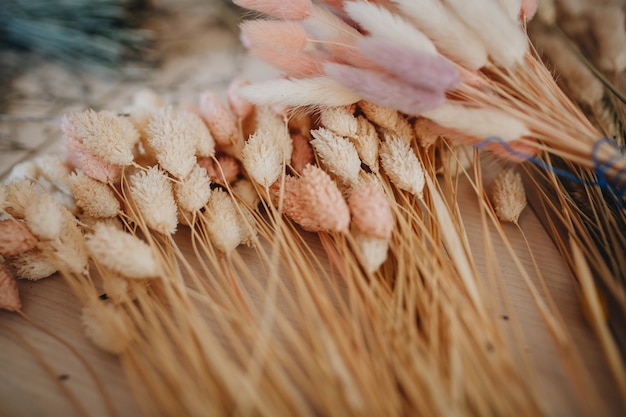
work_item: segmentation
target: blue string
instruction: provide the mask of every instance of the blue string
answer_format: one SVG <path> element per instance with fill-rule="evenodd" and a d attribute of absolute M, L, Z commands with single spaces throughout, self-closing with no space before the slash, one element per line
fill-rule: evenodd
<path fill-rule="evenodd" d="M 581 185 L 599 186 L 602 189 L 610 191 L 618 198 L 618 202 L 623 206 L 626 193 L 626 168 L 621 168 L 612 179 L 607 179 L 607 173 L 609 169 L 613 168 L 617 159 L 624 157 L 622 152 L 616 152 L 608 161 L 601 161 L 598 155 L 602 145 L 608 144 L 619 150 L 615 141 L 609 138 L 603 138 L 595 142 L 592 149 L 592 160 L 597 179 L 597 181 L 590 181 L 579 177 L 566 170 L 555 167 L 538 158 L 533 155 L 518 151 L 514 149 L 505 141 L 502 138 L 493 136 L 486 139 L 475 146 L 480 150 L 492 143 L 497 143 L 512 156 L 532 163 L 542 169 L 555 174 L 573 183 Z"/>

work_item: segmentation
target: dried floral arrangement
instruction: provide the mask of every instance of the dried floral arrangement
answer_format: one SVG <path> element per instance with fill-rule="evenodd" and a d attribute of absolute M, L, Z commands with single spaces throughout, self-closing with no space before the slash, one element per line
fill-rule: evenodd
<path fill-rule="evenodd" d="M 99 347 L 118 356 L 145 415 L 547 415 L 546 400 L 537 389 L 534 367 L 522 348 L 523 337 L 513 315 L 514 341 L 511 345 L 489 312 L 506 296 L 496 256 L 490 257 L 488 278 L 478 272 L 457 197 L 461 182 L 470 189 L 479 205 L 485 253 L 493 255 L 497 245 L 505 246 L 538 308 L 586 414 L 607 412 L 539 271 L 526 269 L 508 241 L 502 222 L 516 223 L 526 204 L 524 176 L 548 213 L 559 213 L 558 226 L 566 229 L 559 246 L 570 265 L 621 393 L 626 394 L 626 371 L 617 338 L 606 323 L 603 294 L 610 294 L 616 320 L 624 315 L 624 265 L 618 249 L 624 247 L 623 183 L 626 162 L 619 142 L 606 139 L 606 123 L 593 123 L 559 88 L 526 39 L 525 25 L 541 5 L 540 17 L 552 12 L 545 3 L 509 0 L 384 0 L 373 2 L 236 0 L 239 5 L 272 16 L 242 23 L 242 39 L 251 52 L 284 71 L 285 78 L 256 84 L 233 81 L 225 102 L 215 91 L 199 94 L 197 104 L 173 107 L 151 92 L 138 93 L 130 107 L 113 112 L 88 110 L 65 115 L 62 124 L 67 153 L 61 157 L 46 157 L 19 164 L 0 190 L 1 307 L 23 315 L 14 277 L 37 280 L 59 272 L 82 302 L 85 334 Z M 497 155 L 501 172 L 492 180 L 484 178 L 482 151 Z M 574 184 L 587 200 L 585 209 L 569 196 Z M 112 416 L 117 412 L 102 390 Z M 604 246 L 589 237 L 603 237 Z"/>

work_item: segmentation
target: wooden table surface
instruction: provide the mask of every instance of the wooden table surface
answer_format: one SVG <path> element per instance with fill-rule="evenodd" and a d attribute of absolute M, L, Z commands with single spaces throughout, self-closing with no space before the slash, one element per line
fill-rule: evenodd
<path fill-rule="evenodd" d="M 68 111 L 91 107 L 95 109 L 119 109 L 128 104 L 132 93 L 147 87 L 159 93 L 169 103 L 194 102 L 200 90 L 223 91 L 234 76 L 242 76 L 252 80 L 267 78 L 273 72 L 268 67 L 248 57 L 243 50 L 233 29 L 220 18 L 222 9 L 219 3 L 185 1 L 184 6 L 170 9 L 170 15 L 159 22 L 160 45 L 164 58 L 161 66 L 140 79 L 128 80 L 100 76 L 32 58 L 32 63 L 14 82 L 9 113 L 13 115 L 56 118 Z M 76 412 L 62 392 L 60 384 L 71 390 L 94 416 L 108 415 L 92 380 L 83 366 L 66 347 L 15 313 L 0 311 L 0 416 L 74 416 Z M 135 416 L 139 414 L 117 358 L 100 351 L 85 338 L 80 327 L 80 305 L 59 275 L 37 282 L 19 281 L 24 312 L 39 324 L 72 344 L 95 370 L 113 399 L 121 416 Z M 539 259 L 540 268 L 568 325 L 574 340 L 600 392 L 614 415 L 620 415 L 620 398 L 602 355 L 600 348 L 582 314 L 572 278 L 547 234 L 532 211 L 526 209 L 519 222 L 530 241 L 533 252 Z M 565 417 L 583 415 L 575 402 L 550 337 L 534 304 L 510 257 L 500 248 L 499 260 L 504 274 L 511 303 L 525 333 L 527 350 L 537 366 L 540 390 L 545 396 L 550 415 Z M 42 154 L 59 151 L 61 137 L 57 122 L 20 123 L 0 121 L 0 177 L 4 177 L 14 164 Z M 482 247 L 480 223 L 471 221 L 478 217 L 478 209 L 470 191 L 460 196 L 478 266 L 484 270 L 486 265 Z M 532 271 L 531 257 L 517 228 L 506 226 L 507 234 L 526 267 Z M 52 376 L 42 367 L 31 348 L 52 366 Z M 495 311 L 505 328 L 510 324 L 501 312 Z"/>

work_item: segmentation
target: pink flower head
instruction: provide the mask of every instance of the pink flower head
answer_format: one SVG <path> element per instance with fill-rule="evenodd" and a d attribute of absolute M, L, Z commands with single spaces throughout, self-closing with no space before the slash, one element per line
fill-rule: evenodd
<path fill-rule="evenodd" d="M 389 240 L 394 224 L 394 219 L 389 202 L 382 189 L 377 183 L 370 183 L 364 185 L 358 186 L 352 193 L 348 201 L 349 208 L 352 215 L 352 223 L 355 229 L 368 236 Z"/>
<path fill-rule="evenodd" d="M 13 256 L 27 251 L 35 247 L 38 241 L 25 224 L 13 219 L 7 219 L 3 220 L 0 220 L 0 255 L 7 257 Z"/>
<path fill-rule="evenodd" d="M 237 141 L 238 130 L 236 121 L 231 113 L 224 105 L 218 95 L 212 92 L 206 92 L 200 95 L 199 104 L 200 111 L 202 117 L 206 123 L 216 143 L 222 146 L 228 146 Z"/>

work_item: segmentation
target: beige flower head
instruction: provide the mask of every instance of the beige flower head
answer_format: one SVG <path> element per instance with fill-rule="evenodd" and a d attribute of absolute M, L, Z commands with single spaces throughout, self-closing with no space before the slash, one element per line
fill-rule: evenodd
<path fill-rule="evenodd" d="M 393 109 L 365 101 L 360 101 L 359 106 L 367 118 L 373 123 L 379 126 L 393 134 L 407 143 L 411 143 L 414 136 L 413 128 L 409 122 L 397 111 Z"/>
<path fill-rule="evenodd" d="M 358 124 L 357 120 L 351 112 L 345 107 L 333 107 L 322 110 L 321 115 L 321 123 L 323 126 L 337 135 L 346 137 L 353 138 L 358 134 Z"/>
<path fill-rule="evenodd" d="M 356 136 L 351 139 L 361 160 L 374 172 L 379 172 L 379 152 L 380 140 L 377 132 L 374 126 L 363 116 L 358 116 L 357 121 L 358 127 Z"/>
<path fill-rule="evenodd" d="M 177 204 L 183 211 L 190 212 L 194 212 L 203 208 L 210 198 L 211 190 L 211 183 L 206 170 L 196 164 L 190 174 L 185 178 L 174 184 L 174 192 Z"/>
<path fill-rule="evenodd" d="M 33 248 L 33 249 L 5 259 L 6 265 L 10 272 L 16 277 L 20 279 L 25 279 L 35 281 L 48 277 L 57 272 L 57 268 L 51 259 L 41 250 L 37 248 Z"/>
<path fill-rule="evenodd" d="M 494 182 L 492 192 L 492 199 L 495 210 L 498 217 L 501 221 L 517 223 L 520 215 L 526 206 L 527 202 L 525 192 L 521 175 L 512 168 L 508 168 L 499 173 Z"/>
<path fill-rule="evenodd" d="M 171 183 L 166 173 L 159 169 L 157 165 L 145 171 L 141 171 L 135 174 L 130 177 L 130 191 L 131 197 L 146 223 L 151 229 L 164 234 L 174 234 L 177 228 L 177 208 Z"/>
<path fill-rule="evenodd" d="M 77 219 L 66 209 L 61 210 L 62 217 L 60 234 L 57 239 L 47 242 L 43 242 L 50 256 L 53 256 L 55 264 L 59 265 L 60 269 L 68 273 L 77 274 L 86 274 L 88 271 L 88 252 L 84 236 Z"/>
<path fill-rule="evenodd" d="M 31 180 L 22 179 L 8 183 L 3 187 L 4 191 L 4 210 L 14 218 L 23 219 L 25 215 L 26 209 L 42 190 Z"/>
<path fill-rule="evenodd" d="M 119 354 L 126 350 L 133 338 L 132 329 L 130 324 L 130 320 L 122 308 L 110 303 L 96 301 L 83 308 L 81 318 L 82 325 L 86 335 L 97 347 L 107 352 L 115 354 Z"/>
<path fill-rule="evenodd" d="M 432 129 L 433 122 L 430 120 L 422 117 L 418 117 L 414 122 L 413 126 L 415 135 L 421 147 L 428 149 L 435 144 L 439 137 L 439 135 Z"/>
<path fill-rule="evenodd" d="M 198 143 L 198 131 L 188 124 L 194 116 L 190 113 L 166 107 L 158 111 L 151 120 L 147 128 L 147 140 L 149 145 L 156 155 L 157 161 L 162 168 L 178 178 L 185 178 L 191 171 L 196 163 L 196 147 Z"/>
<path fill-rule="evenodd" d="M 120 204 L 111 188 L 107 185 L 93 179 L 80 171 L 70 175 L 70 188 L 76 204 L 86 215 L 97 218 L 102 218 L 113 217 L 117 215 L 121 208 Z"/>
<path fill-rule="evenodd" d="M 242 160 L 244 167 L 253 180 L 264 187 L 268 187 L 278 179 L 283 170 L 285 160 L 283 155 L 270 132 L 265 130 L 257 130 L 247 141 L 244 146 L 242 152 Z"/>
<path fill-rule="evenodd" d="M 380 239 L 389 240 L 394 226 L 394 219 L 389 202 L 380 185 L 373 183 L 357 186 L 350 196 L 348 203 L 352 217 L 352 226 L 362 234 Z"/>
<path fill-rule="evenodd" d="M 86 111 L 74 113 L 67 116 L 74 126 L 76 135 L 81 139 L 83 144 L 89 152 L 106 162 L 117 165 L 127 166 L 134 160 L 134 147 L 140 139 L 139 133 L 135 128 L 131 121 L 124 117 L 117 116 L 114 112 L 106 111 L 96 112 L 92 110 L 86 110 Z"/>
<path fill-rule="evenodd" d="M 206 157 L 211 157 L 215 155 L 215 149 L 216 143 L 207 126 L 200 116 L 192 112 L 183 111 L 181 116 L 184 120 L 185 125 L 188 132 L 188 136 L 194 140 L 196 144 L 196 152 L 197 156 Z"/>
<path fill-rule="evenodd" d="M 241 219 L 232 199 L 228 193 L 220 189 L 215 189 L 212 194 L 203 217 L 211 241 L 219 251 L 229 253 L 239 246 L 245 240 L 246 234 L 241 228 Z"/>
<path fill-rule="evenodd" d="M 285 118 L 279 115 L 269 107 L 265 106 L 258 107 L 256 118 L 257 118 L 257 131 L 263 132 L 262 134 L 269 137 L 272 143 L 272 146 L 275 146 L 280 154 L 283 160 L 290 161 L 293 150 L 293 145 L 288 124 Z"/>
<path fill-rule="evenodd" d="M 388 240 L 375 237 L 355 232 L 354 235 L 355 242 L 361 255 L 359 258 L 363 267 L 367 273 L 373 273 L 378 270 L 388 257 Z"/>
<path fill-rule="evenodd" d="M 159 270 L 159 266 L 153 255 L 152 251 L 149 245 L 137 237 L 118 228 L 107 224 L 100 223 L 96 225 L 93 234 L 87 235 L 87 246 L 91 254 L 95 260 L 105 267 L 128 278 L 142 279 L 158 277 Z"/>
<path fill-rule="evenodd" d="M 121 176 L 121 166 L 109 163 L 88 152 L 77 152 L 79 151 L 68 154 L 68 159 L 75 167 L 84 171 L 87 175 L 96 180 L 105 183 L 112 184 L 117 182 Z"/>
<path fill-rule="evenodd" d="M 0 263 L 0 309 L 11 311 L 16 311 L 20 310 L 22 306 L 15 278 L 11 274 L 4 263 Z"/>
<path fill-rule="evenodd" d="M 0 255 L 4 257 L 14 256 L 27 251 L 35 247 L 38 241 L 25 224 L 19 221 L 12 219 L 6 219 L 4 220 L 0 220 Z"/>
<path fill-rule="evenodd" d="M 35 236 L 43 240 L 54 240 L 59 238 L 63 225 L 64 215 L 73 217 L 67 208 L 58 203 L 52 195 L 47 192 L 42 192 L 34 194 L 24 212 L 24 217 L 29 228 Z"/>
<path fill-rule="evenodd" d="M 380 151 L 380 159 L 383 168 L 392 182 L 400 189 L 407 191 L 421 199 L 423 195 L 423 190 L 425 183 L 424 173 L 420 162 L 414 152 L 406 142 L 396 136 L 390 136 L 382 145 Z"/>
<path fill-rule="evenodd" d="M 330 171 L 339 177 L 344 184 L 353 185 L 357 183 L 361 165 L 361 161 L 354 145 L 347 139 L 341 136 L 335 134 L 329 130 L 322 128 L 311 131 L 311 135 L 315 138 L 310 142 L 322 161 L 328 169 Z"/>

